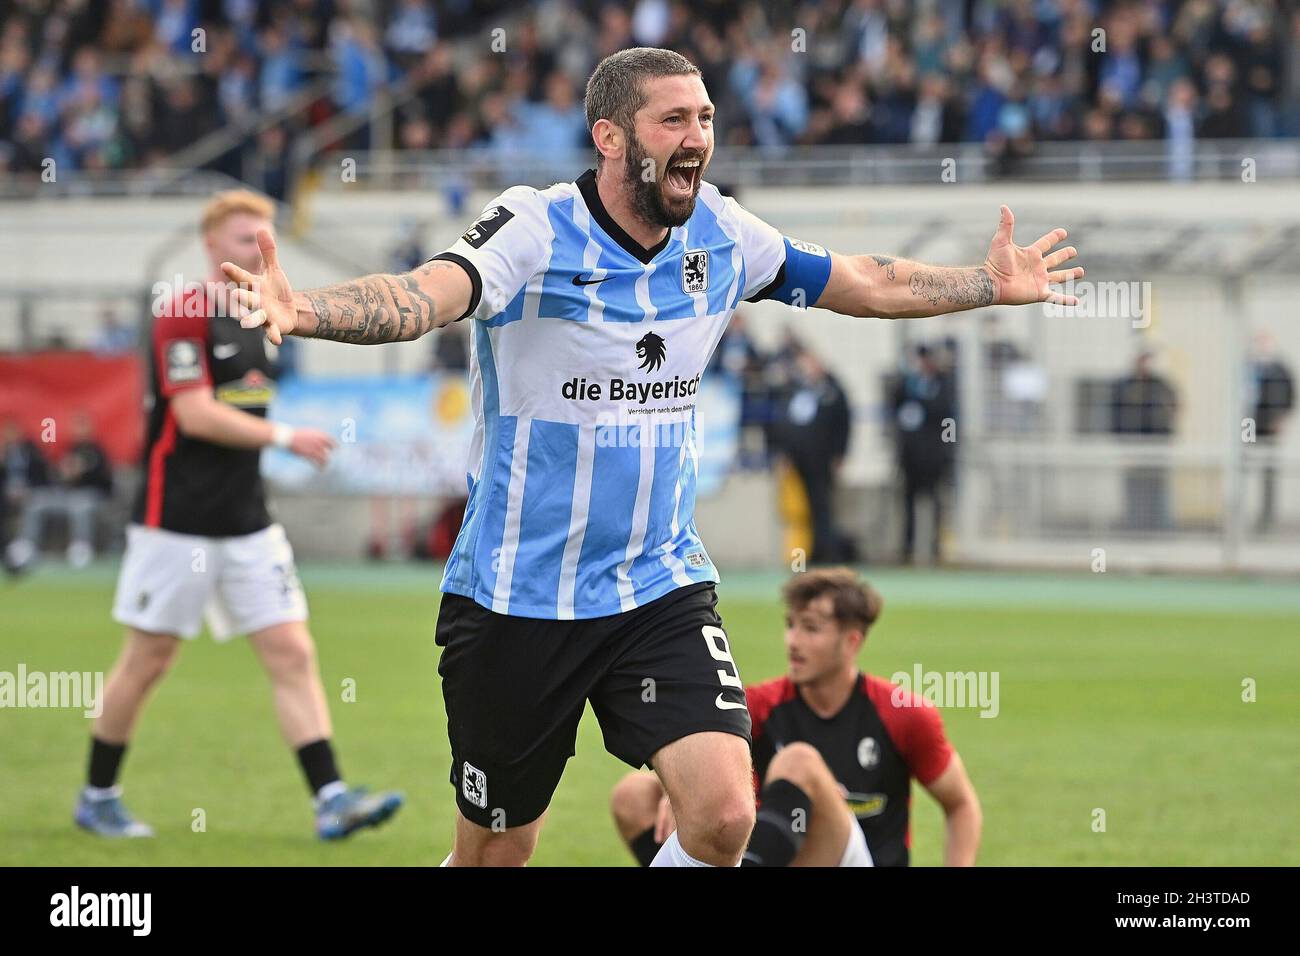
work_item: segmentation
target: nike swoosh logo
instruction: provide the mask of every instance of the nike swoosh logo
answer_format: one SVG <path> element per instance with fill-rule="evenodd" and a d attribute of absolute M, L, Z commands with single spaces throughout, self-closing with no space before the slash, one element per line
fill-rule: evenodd
<path fill-rule="evenodd" d="M 716 708 L 723 710 L 740 709 L 745 709 L 748 705 L 744 702 L 740 702 L 726 701 L 720 692 L 715 701 Z"/>
<path fill-rule="evenodd" d="M 581 287 L 602 282 L 612 277 L 613 276 L 608 276 L 598 279 L 582 280 L 579 276 L 575 276 L 571 279 L 573 285 Z"/>
<path fill-rule="evenodd" d="M 240 345 L 231 343 L 224 345 L 217 345 L 213 347 L 213 354 L 215 358 L 224 360 L 232 357 L 240 351 Z"/>

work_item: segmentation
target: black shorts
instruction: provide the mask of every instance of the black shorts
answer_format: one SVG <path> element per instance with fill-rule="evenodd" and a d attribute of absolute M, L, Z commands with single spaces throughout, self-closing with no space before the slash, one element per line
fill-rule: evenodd
<path fill-rule="evenodd" d="M 740 679 L 718 614 L 714 584 L 706 582 L 685 586 L 630 612 L 573 621 L 525 618 L 495 613 L 460 595 L 443 594 L 435 639 L 443 649 L 439 665 L 452 755 L 451 779 L 461 813 L 472 822 L 497 829 L 529 824 L 546 810 L 569 757 L 574 754 L 578 724 L 588 699 L 598 719 L 607 751 L 636 768 L 648 764 L 658 749 L 686 735 L 706 731 L 728 732 L 749 740 L 751 724 Z"/>

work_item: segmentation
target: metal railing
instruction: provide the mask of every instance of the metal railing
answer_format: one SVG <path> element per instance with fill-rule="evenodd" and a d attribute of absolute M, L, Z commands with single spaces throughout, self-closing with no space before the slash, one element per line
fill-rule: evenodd
<path fill-rule="evenodd" d="M 991 154 L 979 144 L 804 146 L 777 149 L 725 146 L 717 148 L 708 175 L 712 181 L 737 187 L 778 186 L 845 186 L 942 183 L 947 175 L 965 183 L 1013 179 L 1018 182 L 1114 182 L 1182 179 L 1205 180 L 1240 180 L 1245 172 L 1260 180 L 1300 179 L 1300 139 L 1201 140 L 1184 151 L 1168 141 L 1036 143 L 1030 155 L 1009 159 Z M 505 152 L 481 148 L 465 150 L 350 151 L 347 155 L 356 162 L 356 185 L 376 189 L 400 188 L 415 182 L 436 187 L 463 185 L 489 190 L 518 183 L 540 186 L 569 177 L 594 163 L 590 149 L 576 149 L 568 153 L 540 155 L 535 151 Z M 339 177 L 322 177 L 322 186 L 342 187 Z M 322 153 L 318 163 L 336 165 L 337 156 Z"/>
<path fill-rule="evenodd" d="M 1037 143 L 1032 154 L 1009 161 L 990 154 L 977 144 L 837 146 L 804 146 L 781 149 L 723 146 L 717 149 L 709 171 L 709 180 L 731 188 L 921 185 L 956 182 L 1072 183 L 1175 181 L 1241 181 L 1245 175 L 1261 182 L 1300 180 L 1300 139 L 1198 141 L 1184 157 L 1166 141 L 1098 143 Z M 369 112 L 341 114 L 301 134 L 290 155 L 290 182 L 295 184 L 314 171 L 313 183 L 323 189 L 499 189 L 520 183 L 541 186 L 569 179 L 594 163 L 588 149 L 542 155 L 534 151 L 506 152 L 485 148 L 450 150 L 336 149 L 338 140 L 369 127 L 371 142 L 387 142 L 395 113 L 418 97 L 422 84 L 408 80 L 379 95 Z M 46 183 L 36 174 L 8 176 L 0 184 L 0 200 L 52 196 L 197 194 L 211 189 L 216 173 L 200 168 L 276 124 L 301 113 L 323 94 L 314 87 L 281 111 L 263 116 L 250 126 L 222 129 L 174 156 L 165 168 L 131 171 L 61 173 L 57 182 Z M 356 176 L 346 179 L 336 174 L 342 159 L 352 159 Z"/>

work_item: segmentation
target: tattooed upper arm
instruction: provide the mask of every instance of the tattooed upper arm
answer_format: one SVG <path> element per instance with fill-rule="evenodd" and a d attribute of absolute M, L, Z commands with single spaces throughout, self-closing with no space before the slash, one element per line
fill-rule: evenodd
<path fill-rule="evenodd" d="M 467 313 L 472 304 L 474 284 L 465 267 L 456 262 L 443 259 L 435 259 L 415 269 L 411 274 L 420 293 L 428 302 L 431 313 L 435 315 L 434 327 L 440 327 L 456 321 Z"/>

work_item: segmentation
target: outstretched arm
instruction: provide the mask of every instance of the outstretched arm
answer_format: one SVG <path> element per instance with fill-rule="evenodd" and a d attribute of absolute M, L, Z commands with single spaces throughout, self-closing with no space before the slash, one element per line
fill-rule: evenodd
<path fill-rule="evenodd" d="M 403 275 L 376 274 L 324 288 L 295 293 L 278 262 L 274 240 L 268 230 L 258 230 L 257 239 L 265 267 L 257 276 L 231 263 L 221 263 L 224 275 L 241 286 L 233 295 L 245 313 L 240 320 L 243 328 L 265 327 L 268 338 L 278 346 L 287 334 L 361 344 L 410 341 L 460 318 L 470 303 L 473 284 L 463 268 L 453 262 L 437 259 Z"/>
<path fill-rule="evenodd" d="M 1050 286 L 1083 277 L 1082 267 L 1059 268 L 1078 253 L 1073 246 L 1049 253 L 1050 248 L 1066 238 L 1065 229 L 1055 229 L 1025 248 L 1013 243 L 1014 218 L 1008 206 L 1001 206 L 1001 220 L 984 265 L 965 268 L 938 267 L 882 255 L 843 256 L 832 252 L 831 274 L 815 306 L 852 316 L 891 318 L 925 317 L 993 305 L 1014 305 L 1046 301 L 1067 306 L 1077 304 L 1077 298 L 1053 291 Z"/>
<path fill-rule="evenodd" d="M 437 260 L 423 265 L 408 273 L 397 275 L 379 274 L 324 288 L 297 293 L 293 299 L 297 317 L 295 335 L 362 344 L 412 340 L 461 317 L 469 301 L 470 280 L 461 267 L 449 261 Z"/>

